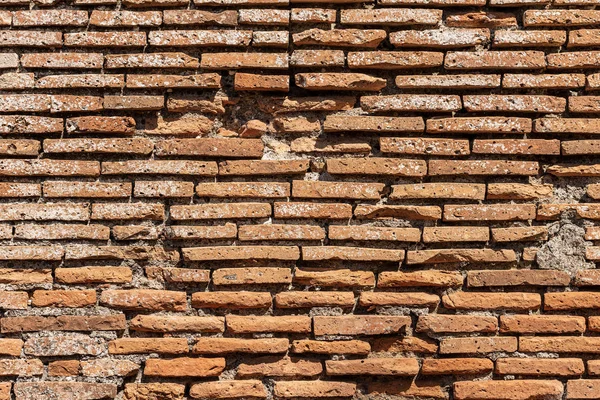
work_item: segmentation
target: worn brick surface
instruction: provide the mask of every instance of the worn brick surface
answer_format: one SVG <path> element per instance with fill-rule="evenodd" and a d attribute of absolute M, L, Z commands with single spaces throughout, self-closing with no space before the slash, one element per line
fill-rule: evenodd
<path fill-rule="evenodd" d="M 2 0 L 0 8 L 0 400 L 371 399 L 539 400 L 600 398 L 600 317 L 596 314 L 600 304 L 600 138 L 600 14 L 595 0 L 364 0 Z"/>

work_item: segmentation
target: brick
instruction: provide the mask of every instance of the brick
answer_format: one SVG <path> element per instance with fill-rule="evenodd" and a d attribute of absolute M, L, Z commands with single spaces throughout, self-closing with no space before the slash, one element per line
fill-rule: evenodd
<path fill-rule="evenodd" d="M 214 308 L 237 309 L 268 308 L 271 306 L 272 302 L 270 293 L 266 292 L 233 292 L 227 291 L 225 292 L 197 292 L 192 294 L 192 307 L 197 308 L 205 308 L 210 309 Z"/>
<path fill-rule="evenodd" d="M 548 184 L 529 184 L 507 183 L 489 183 L 487 187 L 487 199 L 522 200 L 532 200 L 551 197 L 553 193 L 553 186 Z"/>
<path fill-rule="evenodd" d="M 38 88 L 50 88 L 52 89 L 63 88 L 120 88 L 125 86 L 125 80 L 124 75 L 114 74 L 84 74 L 68 75 L 48 75 L 39 78 L 34 85 Z"/>
<path fill-rule="evenodd" d="M 275 383 L 274 392 L 275 396 L 281 398 L 330 398 L 349 397 L 353 396 L 356 390 L 356 384 L 344 382 L 326 381 L 316 380 L 318 381 L 278 381 Z"/>
<path fill-rule="evenodd" d="M 400 75 L 395 78 L 395 83 L 398 88 L 414 89 L 421 88 L 425 88 L 464 89 L 475 89 L 500 87 L 500 75 L 482 75 L 463 74 L 459 75 L 434 75 L 430 76 L 424 75 Z"/>
<path fill-rule="evenodd" d="M 472 112 L 497 112 L 542 113 L 560 113 L 565 111 L 567 101 L 563 98 L 554 96 L 534 95 L 469 95 L 463 97 L 464 106 L 467 111 Z"/>
<path fill-rule="evenodd" d="M 535 310 L 541 308 L 541 299 L 539 294 L 529 293 L 486 293 L 464 292 L 457 292 L 442 296 L 442 302 L 446 308 L 461 310 L 486 310 L 507 309 L 517 311 Z"/>
<path fill-rule="evenodd" d="M 267 392 L 261 381 L 257 380 L 243 380 L 241 381 L 230 381 L 208 382 L 194 384 L 190 390 L 190 397 L 194 399 L 199 398 L 222 399 L 241 398 L 247 397 L 252 398 L 263 399 L 267 398 Z"/>
<path fill-rule="evenodd" d="M 184 259 L 188 261 L 232 260 L 297 260 L 299 257 L 299 249 L 294 246 L 236 246 L 232 247 L 220 246 L 215 247 L 209 247 L 187 248 L 182 249 Z"/>
<path fill-rule="evenodd" d="M 109 175 L 140 174 L 144 175 L 148 174 L 153 175 L 186 175 L 209 176 L 215 176 L 218 170 L 215 162 L 198 161 L 158 160 L 145 161 L 139 160 L 130 160 L 132 161 L 110 162 L 102 162 L 102 174 Z"/>
<path fill-rule="evenodd" d="M 355 140 L 324 139 L 310 138 L 304 137 L 296 139 L 291 142 L 291 150 L 297 153 L 331 153 L 335 154 L 340 153 L 370 153 L 372 147 L 367 143 Z"/>
<path fill-rule="evenodd" d="M 349 354 L 364 355 L 369 353 L 371 347 L 368 342 L 365 342 L 357 340 L 331 341 L 303 340 L 297 340 L 292 343 L 291 352 L 299 354 Z"/>
<path fill-rule="evenodd" d="M 375 77 L 370 75 L 355 73 L 301 73 L 295 75 L 295 82 L 297 86 L 309 90 L 323 90 L 342 91 L 346 90 L 365 91 L 378 91 L 384 88 L 387 84 L 385 79 Z"/>
<path fill-rule="evenodd" d="M 463 278 L 460 273 L 445 271 L 427 271 L 405 272 L 386 272 L 388 271 L 379 273 L 378 287 L 407 287 L 411 286 L 424 287 L 453 287 L 462 286 Z"/>
<path fill-rule="evenodd" d="M 375 132 L 423 132 L 424 128 L 424 123 L 422 117 L 385 117 L 369 116 L 327 115 L 322 129 L 326 132 L 339 132 L 352 131 Z"/>
<path fill-rule="evenodd" d="M 164 233 L 167 238 L 179 240 L 192 239 L 220 239 L 235 238 L 237 235 L 237 229 L 235 225 L 227 222 L 225 225 L 219 226 L 172 226 L 165 229 Z"/>
<path fill-rule="evenodd" d="M 508 88 L 529 88 L 552 89 L 572 89 L 585 86 L 585 79 L 583 74 L 546 74 L 538 75 L 516 74 L 505 74 L 503 78 L 503 87 Z M 561 122 L 554 119 L 542 119 L 536 120 L 535 122 L 549 120 L 550 125 L 553 121 L 558 122 Z"/>
<path fill-rule="evenodd" d="M 455 382 L 453 387 L 455 398 L 459 400 L 479 399 L 483 400 L 488 399 L 523 399 L 539 397 L 544 397 L 548 399 L 558 399 L 562 398 L 564 389 L 562 382 L 554 380 L 545 381 L 537 380 L 520 380 L 518 381 L 492 381 L 470 382 Z"/>
<path fill-rule="evenodd" d="M 345 55 L 343 51 L 339 50 L 294 50 L 290 57 L 290 65 L 298 67 L 315 67 L 319 66 L 324 67 L 329 67 L 338 66 L 343 67 L 345 64 Z"/>
<path fill-rule="evenodd" d="M 538 336 L 534 337 L 523 337 L 519 338 L 519 351 L 524 352 L 544 352 L 569 353 L 597 353 L 598 345 L 598 341 L 596 337 L 567 336 L 553 337 L 545 337 Z"/>
<path fill-rule="evenodd" d="M 459 96 L 449 95 L 435 95 L 413 94 L 401 94 L 397 95 L 369 96 L 362 96 L 360 100 L 361 107 L 364 111 L 371 112 L 397 111 L 408 112 L 450 112 L 462 109 L 462 102 Z"/>
<path fill-rule="evenodd" d="M 472 249 L 444 249 L 436 250 L 432 249 L 430 250 L 424 250 L 408 251 L 406 260 L 407 264 L 426 264 L 449 263 L 458 263 L 463 262 L 478 263 L 482 262 L 493 263 L 516 262 L 516 256 L 513 250 Z"/>
<path fill-rule="evenodd" d="M 237 372 L 236 377 L 245 378 L 276 377 L 293 377 L 297 378 L 306 377 L 314 377 L 320 375 L 324 371 L 320 361 L 318 362 L 296 358 L 285 358 L 281 359 L 269 356 L 254 359 L 251 363 L 244 363 L 239 366 Z"/>
<path fill-rule="evenodd" d="M 77 33 L 65 33 L 63 38 L 65 47 L 105 47 L 109 46 L 114 47 L 142 47 L 146 46 L 146 32 L 79 32 Z"/>
<path fill-rule="evenodd" d="M 107 240 L 110 236 L 110 228 L 101 225 L 65 224 L 54 223 L 50 225 L 18 224 L 15 228 L 14 238 L 36 240 L 53 240 L 76 239 L 99 240 Z"/>
<path fill-rule="evenodd" d="M 354 294 L 351 292 L 327 292 L 323 291 L 317 292 L 305 292 L 298 291 L 294 292 L 289 292 L 279 293 L 275 295 L 275 306 L 281 308 L 300 308 L 323 307 L 352 307 L 354 304 Z"/>
<path fill-rule="evenodd" d="M 552 165 L 547 168 L 547 173 L 556 176 L 598 176 L 599 172 L 598 165 L 587 165 L 565 164 L 560 165 Z"/>
<path fill-rule="evenodd" d="M 511 204 L 491 205 L 444 205 L 444 220 L 449 221 L 504 221 L 527 220 L 535 219 L 536 215 L 536 207 L 532 204 Z"/>
<path fill-rule="evenodd" d="M 0 44 L 4 47 L 9 47 L 13 46 L 18 47 L 42 47 L 46 48 L 51 47 L 53 48 L 62 46 L 62 32 L 44 31 L 30 31 L 6 30 L 0 34 Z"/>
<path fill-rule="evenodd" d="M 96 220 L 164 220 L 164 205 L 151 203 L 97 203 L 92 205 L 91 219 Z"/>
<path fill-rule="evenodd" d="M 574 286 L 594 286 L 598 285 L 598 281 L 600 278 L 595 270 L 581 270 L 576 272 L 574 279 Z M 590 237 L 588 231 L 586 234 L 586 240 L 595 240 L 595 237 Z"/>
<path fill-rule="evenodd" d="M 211 138 L 203 138 L 199 139 L 180 139 L 166 140 L 156 143 L 156 154 L 160 156 L 170 156 L 177 155 L 219 157 L 252 158 L 258 158 L 262 157 L 264 147 L 260 139 L 233 139 Z"/>
<path fill-rule="evenodd" d="M 89 21 L 89 24 L 93 26 L 110 27 L 125 27 L 146 26 L 150 26 L 152 27 L 161 25 L 162 21 L 162 13 L 158 11 L 110 11 L 92 10 Z"/>
<path fill-rule="evenodd" d="M 493 363 L 491 360 L 478 358 L 447 358 L 443 359 L 425 359 L 420 372 L 424 375 L 478 375 L 490 373 L 493 369 Z"/>
<path fill-rule="evenodd" d="M 88 21 L 88 15 L 86 11 L 74 10 L 29 10 L 27 11 L 14 11 L 12 25 L 17 26 L 31 27 L 40 26 L 85 26 Z"/>
<path fill-rule="evenodd" d="M 444 64 L 444 68 L 448 70 L 486 70 L 490 69 L 499 70 L 507 69 L 508 70 L 532 70 L 541 69 L 546 67 L 546 60 L 543 52 L 537 51 L 487 51 L 485 52 L 449 52 L 446 56 Z"/>
<path fill-rule="evenodd" d="M 451 185 L 440 183 L 427 183 L 423 184 L 415 184 L 393 185 L 390 199 L 435 198 L 462 199 L 483 200 L 485 196 L 485 185 L 481 184 L 467 184 L 455 183 Z"/>
<path fill-rule="evenodd" d="M 203 55 L 201 62 L 201 67 L 208 69 L 225 69 L 229 70 L 236 69 L 246 69 L 250 68 L 263 69 L 288 69 L 288 58 L 287 54 L 281 53 L 211 53 Z"/>
<path fill-rule="evenodd" d="M 41 184 L 25 183 L 0 183 L 0 197 L 37 197 L 41 196 Z"/>
<path fill-rule="evenodd" d="M 111 54 L 105 56 L 105 69 L 137 68 L 184 69 L 195 69 L 199 67 L 199 60 L 184 53 L 177 52 L 167 53 L 162 53 L 135 54 Z"/>
<path fill-rule="evenodd" d="M 442 29 L 418 30 L 405 30 L 390 33 L 389 37 L 390 43 L 396 47 L 420 47 L 440 49 L 469 47 L 471 46 L 484 45 L 490 41 L 490 31 L 487 29 L 472 29 L 450 28 L 444 28 Z"/>
<path fill-rule="evenodd" d="M 98 53 L 88 53 L 84 54 L 80 53 L 29 53 L 21 56 L 21 63 L 24 68 L 58 69 L 98 69 L 102 68 L 103 60 L 102 54 Z"/>
<path fill-rule="evenodd" d="M 213 284 L 219 286 L 263 284 L 289 284 L 292 280 L 291 270 L 287 268 L 277 268 L 261 267 L 259 268 L 221 268 L 213 272 Z"/>
<path fill-rule="evenodd" d="M 550 359 L 507 358 L 501 358 L 496 361 L 495 373 L 506 375 L 519 375 L 524 376 L 528 375 L 543 376 L 576 376 L 580 375 L 585 371 L 582 359 L 572 358 Z"/>
<path fill-rule="evenodd" d="M 75 246 L 67 246 L 65 250 L 65 260 L 123 260 L 127 259 L 134 260 L 146 260 L 153 259 L 159 261 L 179 261 L 179 253 L 172 250 L 157 246 L 107 246 L 77 245 Z"/>
<path fill-rule="evenodd" d="M 369 205 L 358 205 L 355 209 L 354 213 L 357 218 L 362 219 L 380 219 L 384 220 L 389 219 L 424 220 L 434 220 L 441 219 L 441 209 L 437 206 L 412 206 L 390 205 L 373 206 Z"/>
<path fill-rule="evenodd" d="M 372 395 L 383 394 L 387 394 L 399 396 L 406 396 L 410 397 L 415 396 L 436 399 L 442 399 L 446 398 L 446 393 L 440 385 L 430 381 L 425 381 L 419 380 L 415 381 L 401 380 L 388 381 L 374 382 L 367 384 L 367 391 Z M 465 0 L 457 0 L 461 2 Z"/>
<path fill-rule="evenodd" d="M 338 375 L 368 375 L 391 376 L 415 376 L 419 371 L 419 365 L 416 358 L 371 358 L 364 360 L 349 360 L 325 361 L 326 367 L 327 375 L 337 376 Z"/>
<path fill-rule="evenodd" d="M 19 382 L 14 384 L 14 392 L 16 397 L 23 400 L 32 400 L 45 397 L 50 398 L 58 398 L 66 400 L 75 400 L 82 397 L 91 400 L 114 398 L 117 394 L 117 385 L 109 383 L 66 382 L 54 382 L 41 381 L 37 382 Z"/>
<path fill-rule="evenodd" d="M 267 333 L 271 332 L 282 333 L 306 333 L 311 331 L 311 319 L 307 316 L 244 316 L 228 315 L 226 319 L 227 331 L 236 334 L 259 333 Z"/>
<path fill-rule="evenodd" d="M 468 117 L 464 118 L 451 118 L 429 119 L 427 122 L 427 133 L 465 133 L 476 134 L 499 133 L 511 133 L 518 134 L 531 132 L 532 128 L 532 122 L 530 119 L 515 117 Z"/>
<path fill-rule="evenodd" d="M 402 52 L 380 51 L 375 51 L 371 52 L 349 52 L 347 57 L 348 67 L 351 68 L 390 69 L 428 68 L 438 67 L 442 65 L 443 61 L 443 54 L 436 52 Z"/>
<path fill-rule="evenodd" d="M 490 237 L 488 227 L 469 227 L 454 226 L 450 227 L 425 227 L 423 231 L 423 243 L 437 243 L 460 242 L 488 242 Z"/>
<path fill-rule="evenodd" d="M 382 152 L 387 153 L 418 155 L 433 155 L 444 156 L 465 155 L 470 153 L 469 146 L 469 142 L 464 140 L 421 138 L 406 138 L 380 137 L 380 148 Z"/>
<path fill-rule="evenodd" d="M 186 206 L 172 206 L 170 210 L 172 220 L 194 220 L 217 219 L 263 218 L 271 216 L 271 208 L 270 204 L 262 203 L 219 203 L 209 204 L 202 204 Z"/>
<path fill-rule="evenodd" d="M 162 31 L 151 31 L 148 35 L 148 44 L 152 46 L 185 47 L 193 46 L 194 47 L 208 47 L 213 46 L 217 47 L 226 46 L 249 46 L 252 36 L 251 31 L 240 30 L 236 31 L 230 30 L 213 30 L 209 31 L 199 30 L 190 30 L 176 31 L 164 30 Z"/>
<path fill-rule="evenodd" d="M 446 25 L 450 27 L 473 28 L 487 28 L 510 27 L 517 27 L 517 21 L 515 15 L 511 13 L 497 12 L 474 11 L 474 12 L 459 13 L 448 15 L 445 19 Z"/>
<path fill-rule="evenodd" d="M 273 120 L 270 129 L 278 133 L 301 134 L 317 133 L 321 131 L 321 126 L 319 121 L 313 118 L 297 117 L 278 117 Z"/>
<path fill-rule="evenodd" d="M 38 359 L 32 359 L 22 360 L 18 359 L 14 360 L 4 359 L 6 360 L 0 360 L 1 374 L 3 377 L 10 376 L 27 377 L 34 376 L 38 376 L 43 374 L 43 366 L 42 362 Z"/>
<path fill-rule="evenodd" d="M 316 8 L 291 8 L 290 21 L 293 23 L 334 23 L 336 19 L 336 10 L 332 9 Z"/>
<path fill-rule="evenodd" d="M 217 355 L 237 353 L 258 354 L 275 354 L 286 353 L 288 349 L 289 343 L 288 339 L 276 338 L 250 339 L 228 338 L 212 338 L 199 338 L 193 349 L 194 353 L 213 355 Z"/>
<path fill-rule="evenodd" d="M 566 43 L 566 32 L 562 31 L 552 31 L 548 30 L 544 31 L 539 30 L 533 31 L 519 31 L 499 30 L 494 36 L 493 44 L 496 48 L 523 47 L 533 47 L 537 48 L 550 47 L 559 47 Z"/>
<path fill-rule="evenodd" d="M 352 109 L 356 101 L 356 97 L 348 96 L 330 96 L 326 97 L 312 96 L 310 97 L 280 97 L 258 100 L 258 107 L 263 111 L 276 114 L 281 113 L 304 111 L 340 111 Z"/>
<path fill-rule="evenodd" d="M 48 363 L 48 376 L 75 376 L 79 375 L 80 371 L 80 362 L 77 360 L 60 360 Z"/>
<path fill-rule="evenodd" d="M 24 285 L 35 284 L 52 283 L 52 269 L 30 268 L 1 268 L 2 274 L 0 277 L 0 283 L 15 285 Z"/>
<path fill-rule="evenodd" d="M 468 279 L 468 286 L 473 287 L 489 287 L 512 286 L 568 286 L 570 281 L 570 276 L 564 272 L 558 271 L 530 270 L 521 270 L 515 269 L 513 270 L 504 270 L 500 271 L 492 270 L 470 271 L 467 273 Z"/>
<path fill-rule="evenodd" d="M 500 316 L 500 331 L 504 333 L 538 334 L 541 333 L 552 334 L 581 333 L 586 330 L 585 317 L 548 315 L 506 316 Z"/>
<path fill-rule="evenodd" d="M 135 374 L 139 371 L 140 365 L 134 362 L 127 360 L 115 360 L 108 358 L 103 358 L 94 360 L 81 362 L 82 375 L 94 377 L 113 376 L 130 376 Z"/>
<path fill-rule="evenodd" d="M 137 75 L 129 74 L 127 80 L 127 87 L 134 88 L 192 88 L 217 89 L 221 87 L 221 78 L 219 74 L 207 73 L 205 74 L 189 75 L 185 76 L 177 75 Z M 160 134 L 160 132 L 151 132 L 155 134 Z"/>
<path fill-rule="evenodd" d="M 39 117 L 33 116 L 11 115 L 2 115 L 0 118 L 0 133 L 5 134 L 37 134 L 58 133 L 62 133 L 63 129 L 63 121 L 61 118 Z"/>
<path fill-rule="evenodd" d="M 31 336 L 25 343 L 23 349 L 24 353 L 28 355 L 48 357 L 60 356 L 87 355 L 97 356 L 106 351 L 106 346 L 104 339 L 92 337 L 81 333 L 62 333 L 51 336 Z"/>
<path fill-rule="evenodd" d="M 174 400 L 180 400 L 184 399 L 185 385 L 173 383 L 125 383 L 124 395 L 126 400 L 149 399 L 156 397 L 161 397 L 170 398 Z"/>
<path fill-rule="evenodd" d="M 281 198 L 290 196 L 290 184 L 281 182 L 267 182 L 269 183 L 257 182 L 250 183 L 242 182 L 228 182 L 226 183 L 200 183 L 196 185 L 196 194 L 201 197 L 236 198 Z"/>
<path fill-rule="evenodd" d="M 171 359 L 147 359 L 145 366 L 144 373 L 148 376 L 171 378 L 197 378 L 218 376 L 225 368 L 225 358 L 202 358 L 178 357 Z"/>
<path fill-rule="evenodd" d="M 502 228 L 492 228 L 492 234 L 494 241 L 499 242 L 528 241 L 533 241 L 548 240 L 548 231 L 546 227 L 535 227 Z"/>
<path fill-rule="evenodd" d="M 352 10 L 341 10 L 341 23 L 348 25 L 366 24 L 370 25 L 413 26 L 428 26 L 437 25 L 442 20 L 442 10 L 418 9 L 390 9 Z"/>
<path fill-rule="evenodd" d="M 496 317 L 475 316 L 463 315 L 425 315 L 420 316 L 416 328 L 416 332 L 441 333 L 464 333 L 485 332 L 492 333 L 497 331 L 498 327 L 498 322 Z"/>
<path fill-rule="evenodd" d="M 96 304 L 96 294 L 95 290 L 83 290 L 79 291 L 75 290 L 35 290 L 31 300 L 31 305 L 35 307 L 82 307 L 94 305 Z"/>
<path fill-rule="evenodd" d="M 293 281 L 296 284 L 313 286 L 334 287 L 350 287 L 373 286 L 375 283 L 375 278 L 373 272 L 367 271 L 353 271 L 346 269 L 342 269 L 330 271 L 319 271 L 303 270 L 297 269 L 294 274 Z"/>
<path fill-rule="evenodd" d="M 88 182 L 60 181 L 49 181 L 43 183 L 44 196 L 51 198 L 69 198 L 73 197 L 80 198 L 127 198 L 131 196 L 132 185 L 128 183 Z"/>
<path fill-rule="evenodd" d="M 187 309 L 186 294 L 182 292 L 146 289 L 131 289 L 129 290 L 105 290 L 101 292 L 99 300 L 100 304 L 113 308 L 129 310 L 176 311 L 184 311 Z"/>
<path fill-rule="evenodd" d="M 360 199 L 380 199 L 384 188 L 386 184 L 372 183 L 362 183 L 354 182 L 350 183 L 315 181 L 306 181 L 294 180 L 292 184 L 292 197 L 299 198 L 307 198 Z"/>
<path fill-rule="evenodd" d="M 213 25 L 236 26 L 238 23 L 238 12 L 234 10 L 215 13 L 206 11 L 196 10 L 163 10 L 163 23 L 166 25 Z"/>
<path fill-rule="evenodd" d="M 58 246 L 0 246 L 0 260 L 7 261 L 13 260 L 14 261 L 61 261 L 65 252 L 62 247 Z"/>
<path fill-rule="evenodd" d="M 162 109 L 164 105 L 164 96 L 122 96 L 118 95 L 112 96 L 104 95 L 104 108 L 108 110 L 133 110 L 137 111 L 156 110 Z"/>
<path fill-rule="evenodd" d="M 17 309 L 27 309 L 27 305 L 29 297 L 27 292 L 10 291 L 0 291 L 0 309 L 8 310 Z"/>
<path fill-rule="evenodd" d="M 9 317 L 2 319 L 2 333 L 24 332 L 47 331 L 103 331 L 124 330 L 126 326 L 125 316 L 120 313 L 115 315 L 98 315 L 84 316 L 70 315 L 48 316 L 49 317 L 39 316 Z"/>
<path fill-rule="evenodd" d="M 130 117 L 109 117 L 94 116 L 90 117 L 85 117 L 67 118 L 66 123 L 67 133 L 97 133 L 120 134 L 131 134 L 135 132 L 135 120 Z"/>
<path fill-rule="evenodd" d="M 558 293 L 546 293 L 544 296 L 544 310 L 563 310 L 586 309 L 595 308 L 598 301 L 600 300 L 595 292 L 562 292 Z"/>
<path fill-rule="evenodd" d="M 379 261 L 383 262 L 402 261 L 404 258 L 404 250 L 375 249 L 355 247 L 337 246 L 304 246 L 302 249 L 302 259 L 306 261 L 340 260 L 345 261 Z"/>
<path fill-rule="evenodd" d="M 353 226 L 349 226 L 329 225 L 329 240 L 371 241 L 420 242 L 420 230 L 417 228 L 391 228 L 383 227 L 361 226 L 357 225 Z"/>
<path fill-rule="evenodd" d="M 498 352 L 513 352 L 517 351 L 517 338 L 513 337 L 466 337 L 464 338 L 445 338 L 441 340 L 439 350 L 440 354 L 484 354 Z"/>
<path fill-rule="evenodd" d="M 123 355 L 127 354 L 146 353 L 171 354 L 180 354 L 188 352 L 188 344 L 186 338 L 120 338 L 110 341 L 108 344 L 108 350 L 109 354 L 116 354 Z"/>
<path fill-rule="evenodd" d="M 234 84 L 235 91 L 276 91 L 285 92 L 289 91 L 289 77 L 282 75 L 266 75 L 242 73 L 236 73 Z"/>
<path fill-rule="evenodd" d="M 393 158 L 350 159 L 346 158 L 340 159 L 335 159 L 331 158 L 326 160 L 327 170 L 331 175 L 380 175 L 403 176 L 425 176 L 427 167 L 425 162 L 420 160 L 397 159 Z"/>
<path fill-rule="evenodd" d="M 0 355 L 20 357 L 22 351 L 24 343 L 21 339 L 9 339 L 5 338 L 0 340 L 0 344 L 2 345 L 2 349 L 0 351 Z"/>
<path fill-rule="evenodd" d="M 523 22 L 526 27 L 542 27 L 546 26 L 551 27 L 570 26 L 582 26 L 597 25 L 600 20 L 600 14 L 595 10 L 565 10 L 565 12 L 560 12 L 557 10 L 527 10 L 523 16 Z"/>
<path fill-rule="evenodd" d="M 590 360 L 587 362 L 588 368 L 588 374 L 594 376 L 598 375 L 598 364 L 597 360 Z"/>
<path fill-rule="evenodd" d="M 314 28 L 292 34 L 293 42 L 296 46 L 316 45 L 319 46 L 340 47 L 375 48 L 388 36 L 384 30 L 374 29 L 361 30 L 359 29 L 339 29 L 325 30 Z M 2 38 L 0 36 L 0 44 Z"/>
<path fill-rule="evenodd" d="M 528 139 L 495 139 L 491 140 L 475 139 L 473 145 L 472 150 L 473 154 L 496 154 L 519 155 L 560 155 L 560 140 Z"/>
<path fill-rule="evenodd" d="M 73 153 L 96 154 L 148 154 L 152 152 L 154 148 L 154 144 L 148 139 L 143 138 L 119 139 L 48 139 L 44 140 L 44 152 L 49 153 Z"/>
<path fill-rule="evenodd" d="M 422 308 L 434 308 L 438 305 L 440 300 L 438 296 L 425 293 L 414 292 L 408 293 L 371 292 L 364 292 L 360 294 L 359 304 L 364 307 L 391 306 Z"/>
<path fill-rule="evenodd" d="M 270 225 L 244 225 L 239 227 L 238 235 L 240 241 L 289 240 L 323 240 L 325 237 L 325 232 L 323 228 L 316 226 L 309 225 L 274 224 Z"/>
<path fill-rule="evenodd" d="M 379 335 L 396 333 L 412 323 L 410 317 L 400 316 L 359 315 L 351 316 L 315 316 L 313 319 L 313 327 L 315 336 L 334 335 Z"/>

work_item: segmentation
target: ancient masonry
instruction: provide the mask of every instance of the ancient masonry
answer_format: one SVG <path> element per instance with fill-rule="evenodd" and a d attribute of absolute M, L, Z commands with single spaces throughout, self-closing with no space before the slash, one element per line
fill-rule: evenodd
<path fill-rule="evenodd" d="M 599 0 L 0 0 L 0 400 L 367 399 L 529 400 L 600 399 L 600 231 L 600 28 Z"/>

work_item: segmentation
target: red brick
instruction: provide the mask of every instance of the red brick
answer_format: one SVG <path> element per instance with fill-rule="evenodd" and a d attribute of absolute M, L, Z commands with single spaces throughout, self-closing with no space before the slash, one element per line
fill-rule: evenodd
<path fill-rule="evenodd" d="M 230 380 L 228 381 L 205 382 L 192 385 L 190 392 L 190 397 L 194 399 L 203 399 L 207 398 L 214 399 L 227 399 L 240 398 L 267 399 L 267 392 L 262 382 L 258 380 L 246 380 L 234 381 Z"/>
<path fill-rule="evenodd" d="M 513 352 L 517 351 L 518 342 L 516 337 L 466 337 L 462 338 L 445 338 L 440 341 L 440 354 L 483 354 L 499 352 Z"/>
<path fill-rule="evenodd" d="M 288 339 L 282 338 L 245 339 L 236 338 L 199 338 L 193 349 L 194 353 L 209 355 L 217 355 L 237 353 L 260 354 L 274 354 L 287 353 L 289 344 Z"/>
<path fill-rule="evenodd" d="M 179 357 L 170 359 L 147 359 L 143 373 L 147 376 L 166 378 L 198 378 L 218 376 L 225 368 L 225 358 L 202 358 Z"/>
<path fill-rule="evenodd" d="M 352 47 L 375 48 L 388 36 L 384 30 L 374 29 L 361 30 L 359 29 L 339 29 L 325 30 L 314 28 L 308 30 L 293 34 L 293 43 L 298 46 L 312 45 L 338 47 Z"/>
<path fill-rule="evenodd" d="M 359 315 L 351 316 L 315 316 L 313 319 L 313 327 L 315 336 L 334 335 L 377 335 L 397 333 L 405 327 L 411 325 L 411 318 L 406 316 Z"/>
<path fill-rule="evenodd" d="M 316 271 L 296 269 L 293 279 L 294 284 L 313 286 L 332 287 L 350 287 L 373 286 L 375 283 L 375 278 L 373 272 L 367 271 L 354 271 L 346 269 L 341 269 L 329 271 Z"/>
<path fill-rule="evenodd" d="M 585 317 L 569 316 L 545 315 L 510 316 L 504 315 L 500 317 L 500 331 L 504 333 L 539 334 L 539 333 L 554 334 L 577 333 L 583 333 L 586 328 Z"/>
<path fill-rule="evenodd" d="M 548 359 L 514 358 L 501 358 L 496 361 L 495 372 L 502 375 L 516 375 L 525 376 L 529 375 L 536 376 L 577 376 L 582 374 L 585 369 L 582 359 L 572 358 Z"/>
<path fill-rule="evenodd" d="M 456 292 L 442 296 L 442 302 L 446 308 L 460 310 L 494 310 L 503 309 L 517 311 L 535 310 L 541 308 L 541 299 L 539 294 L 531 293 L 487 293 L 465 292 Z"/>
<path fill-rule="evenodd" d="M 342 375 L 366 375 L 389 376 L 416 376 L 420 368 L 417 359 L 413 358 L 371 358 L 363 360 L 334 360 L 325 362 L 327 375 L 335 376 Z"/>
<path fill-rule="evenodd" d="M 498 327 L 498 322 L 497 317 L 463 315 L 420 315 L 416 327 L 416 332 L 425 332 L 437 334 L 442 333 L 471 333 L 482 332 L 493 333 L 497 331 Z"/>
<path fill-rule="evenodd" d="M 421 371 L 422 375 L 480 375 L 490 373 L 493 369 L 493 363 L 491 360 L 479 358 L 446 358 L 442 359 L 424 359 Z"/>
<path fill-rule="evenodd" d="M 454 383 L 454 395 L 457 400 L 472 400 L 476 399 L 480 400 L 493 399 L 525 399 L 534 398 L 561 399 L 564 391 L 562 382 L 556 380 L 552 381 L 532 380 L 495 381 L 468 382 L 458 382 Z"/>

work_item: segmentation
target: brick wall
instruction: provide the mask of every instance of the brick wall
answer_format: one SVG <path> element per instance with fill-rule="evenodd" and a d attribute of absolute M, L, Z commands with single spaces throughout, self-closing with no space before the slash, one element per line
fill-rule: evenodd
<path fill-rule="evenodd" d="M 600 399 L 600 275 L 595 268 L 600 258 L 600 226 L 600 163 L 600 117 L 600 28 L 597 0 L 313 0 L 0 0 L 0 400 L 355 399 L 559 400 Z"/>

